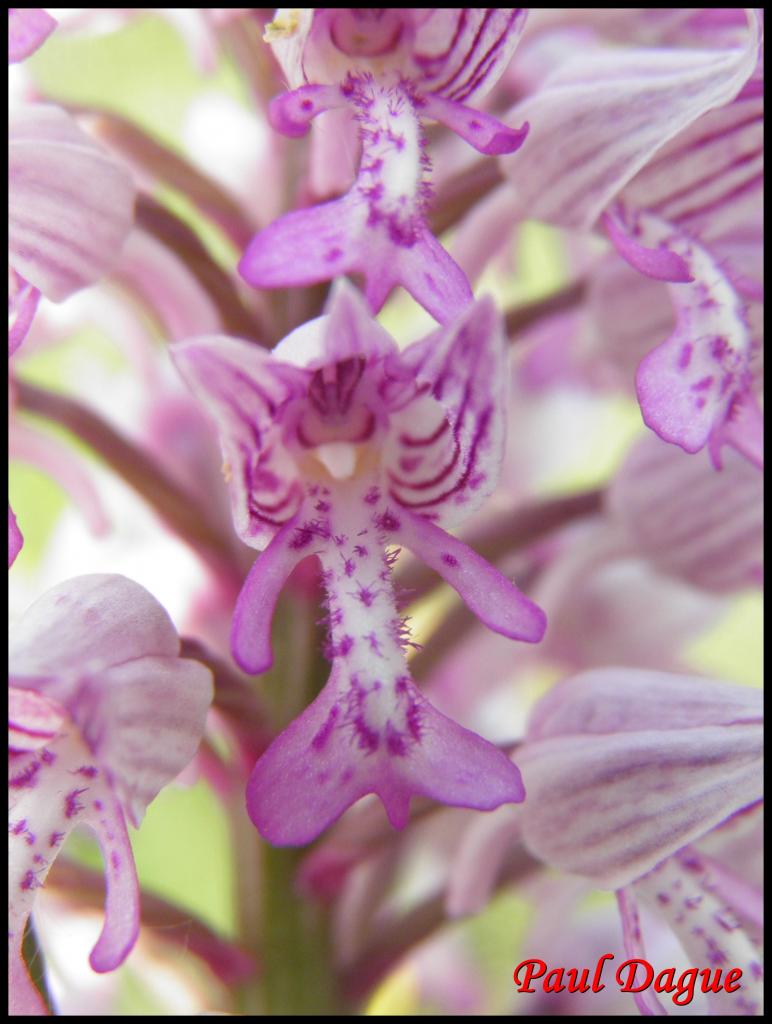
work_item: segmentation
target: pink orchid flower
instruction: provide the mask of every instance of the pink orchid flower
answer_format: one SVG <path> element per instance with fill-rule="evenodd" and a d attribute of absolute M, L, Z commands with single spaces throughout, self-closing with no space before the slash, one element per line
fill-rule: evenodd
<path fill-rule="evenodd" d="M 486 809 L 524 797 L 517 770 L 500 750 L 439 714 L 416 689 L 405 661 L 406 627 L 397 609 L 391 575 L 395 544 L 405 544 L 452 585 L 488 627 L 511 638 L 539 642 L 545 629 L 544 614 L 505 577 L 440 527 L 456 524 L 481 505 L 496 483 L 504 444 L 504 342 L 499 318 L 490 300 L 472 305 L 451 324 L 400 352 L 351 287 L 342 282 L 334 289 L 327 314 L 296 329 L 269 355 L 256 346 L 222 336 L 177 343 L 171 350 L 178 368 L 219 427 L 237 533 L 248 545 L 265 549 L 250 572 L 236 606 L 232 635 L 233 656 L 245 671 L 258 674 L 272 665 L 270 625 L 277 596 L 294 567 L 309 554 L 319 556 L 328 603 L 332 676 L 319 697 L 273 743 L 257 763 L 248 788 L 248 809 L 260 833 L 277 845 L 308 843 L 365 793 L 378 793 L 395 828 L 407 824 L 410 795 L 423 794 L 450 804 Z"/>
<path fill-rule="evenodd" d="M 528 118 L 532 126 L 526 160 L 516 153 L 501 160 L 516 195 L 510 217 L 532 216 L 573 230 L 602 225 L 620 255 L 640 273 L 667 283 L 677 320 L 671 335 L 646 355 L 637 372 L 637 392 L 645 422 L 663 439 L 693 453 L 707 445 L 718 467 L 723 444 L 733 445 L 755 464 L 762 465 L 762 417 L 755 394 L 751 362 L 755 347 L 745 305 L 761 297 L 760 283 L 735 265 L 734 231 L 755 226 L 762 184 L 762 83 L 758 68 L 760 14 L 749 12 L 745 38 L 738 46 L 737 31 L 707 33 L 713 48 L 607 49 L 595 46 L 562 62 L 511 115 Z M 761 247 L 757 243 L 755 264 L 760 268 Z"/>
<path fill-rule="evenodd" d="M 273 100 L 269 113 L 274 127 L 291 137 L 304 135 L 315 116 L 341 107 L 353 112 L 362 152 L 355 184 L 342 199 L 285 214 L 254 238 L 241 260 L 240 273 L 251 284 L 260 288 L 304 285 L 329 280 L 353 270 L 364 275 L 370 308 L 377 313 L 396 284 L 401 284 L 440 322 L 447 322 L 473 298 L 466 276 L 432 235 L 425 218 L 432 188 L 422 122 L 427 118 L 443 123 L 482 153 L 493 155 L 513 152 L 524 142 L 528 126 L 513 130 L 489 115 L 465 104 L 484 95 L 498 80 L 515 49 L 525 23 L 526 9 L 306 9 L 281 12 L 266 32 L 293 90 Z"/>
<path fill-rule="evenodd" d="M 10 878 L 9 932 L 10 1014 L 32 1015 L 47 1012 L 26 971 L 21 954 L 22 938 L 36 895 L 70 831 L 83 823 L 95 832 L 102 849 L 107 885 L 104 928 L 89 960 L 98 973 L 118 968 L 135 944 L 139 928 L 138 887 L 126 820 L 138 828 L 148 803 L 189 764 L 199 745 L 212 695 L 211 671 L 197 662 L 179 657 L 180 640 L 166 612 L 144 588 L 120 575 L 86 575 L 55 586 L 31 606 L 13 630 L 10 643 L 9 740 L 9 842 Z"/>

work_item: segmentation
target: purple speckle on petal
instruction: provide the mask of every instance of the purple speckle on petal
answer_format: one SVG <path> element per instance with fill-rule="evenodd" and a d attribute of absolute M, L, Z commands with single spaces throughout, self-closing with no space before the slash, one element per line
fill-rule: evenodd
<path fill-rule="evenodd" d="M 344 252 L 339 248 L 335 247 L 327 251 L 325 255 L 325 260 L 330 263 L 332 263 L 340 259 Z"/>
<path fill-rule="evenodd" d="M 49 843 L 49 847 L 55 847 L 59 845 L 65 837 L 65 833 L 59 832 L 54 832 L 50 834 Z"/>
<path fill-rule="evenodd" d="M 397 730 L 388 722 L 386 729 L 386 747 L 389 755 L 403 757 L 407 754 L 407 748 L 403 734 Z"/>
<path fill-rule="evenodd" d="M 728 340 L 722 336 L 716 336 L 712 341 L 710 350 L 713 357 L 716 361 L 721 361 L 726 354 L 730 346 Z"/>
<path fill-rule="evenodd" d="M 387 510 L 377 517 L 377 521 L 376 524 L 379 529 L 386 531 L 393 531 L 399 529 L 400 525 L 400 521 L 389 511 Z"/>
<path fill-rule="evenodd" d="M 378 487 L 373 486 L 368 491 L 364 498 L 365 503 L 369 505 L 374 505 L 380 500 L 380 491 Z"/>
<path fill-rule="evenodd" d="M 691 386 L 691 391 L 704 391 L 709 389 L 712 385 L 714 381 L 714 376 L 706 376 Z"/>
<path fill-rule="evenodd" d="M 65 815 L 68 819 L 83 810 L 83 804 L 78 802 L 78 797 L 83 793 L 87 791 L 85 788 L 74 790 L 65 796 Z"/>
<path fill-rule="evenodd" d="M 40 769 L 41 765 L 39 761 L 33 761 L 22 771 L 13 776 L 9 776 L 9 787 L 14 788 L 34 788 L 37 782 L 37 775 Z"/>
<path fill-rule="evenodd" d="M 339 712 L 338 706 L 334 706 L 331 710 L 325 722 L 318 731 L 312 740 L 312 747 L 316 750 L 321 750 L 326 744 L 335 725 Z"/>
<path fill-rule="evenodd" d="M 100 800 L 93 800 L 93 808 L 99 811 L 103 810 L 104 806 L 103 802 Z"/>
<path fill-rule="evenodd" d="M 441 557 L 443 562 L 447 565 L 451 567 L 457 567 L 459 563 L 456 557 L 449 553 L 444 552 Z"/>
<path fill-rule="evenodd" d="M 50 751 L 46 749 L 44 749 L 41 754 L 41 761 L 45 764 L 50 765 L 56 762 L 56 755 Z"/>
<path fill-rule="evenodd" d="M 28 891 L 35 888 L 39 887 L 41 884 L 35 875 L 34 870 L 28 870 L 25 875 L 20 884 L 20 888 L 24 891 Z"/>
<path fill-rule="evenodd" d="M 358 743 L 361 748 L 371 753 L 378 749 L 380 738 L 379 733 L 367 725 L 362 714 L 355 718 L 353 723 L 358 735 Z"/>
<path fill-rule="evenodd" d="M 76 773 L 88 778 L 94 778 L 98 774 L 98 770 L 95 766 L 87 765 L 79 768 Z"/>
<path fill-rule="evenodd" d="M 116 851 L 112 851 L 110 855 L 110 861 L 112 866 L 114 870 L 118 871 L 121 867 L 122 863 L 119 853 Z"/>
<path fill-rule="evenodd" d="M 693 345 L 688 343 L 683 345 L 680 351 L 678 362 L 678 368 L 683 370 L 687 369 L 691 360 L 693 349 Z"/>

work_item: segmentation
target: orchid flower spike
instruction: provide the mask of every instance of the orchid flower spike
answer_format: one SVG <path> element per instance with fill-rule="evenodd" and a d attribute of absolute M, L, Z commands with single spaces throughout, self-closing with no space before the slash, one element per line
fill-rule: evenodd
<path fill-rule="evenodd" d="M 89 960 L 94 971 L 104 972 L 117 968 L 132 949 L 139 930 L 139 891 L 126 821 L 138 828 L 148 803 L 189 764 L 199 745 L 212 695 L 211 671 L 197 662 L 179 657 L 180 640 L 163 607 L 140 585 L 119 575 L 84 575 L 57 585 L 31 606 L 13 630 L 10 641 L 9 690 L 9 991 L 11 1015 L 39 1015 L 47 1012 L 27 973 L 21 953 L 24 930 L 36 896 L 69 833 L 80 824 L 93 829 L 102 849 L 107 886 L 104 927 Z"/>
<path fill-rule="evenodd" d="M 351 109 L 359 128 L 361 159 L 355 184 L 342 199 L 285 214 L 253 239 L 239 264 L 242 276 L 255 287 L 289 287 L 325 281 L 355 270 L 364 275 L 371 310 L 377 313 L 394 286 L 400 283 L 442 324 L 473 299 L 465 274 L 433 236 L 425 220 L 431 189 L 423 128 L 425 118 L 441 122 L 481 152 L 492 156 L 516 151 L 526 138 L 528 124 L 513 130 L 491 116 L 465 105 L 488 92 L 504 71 L 521 36 L 526 16 L 526 9 L 305 9 L 280 11 L 265 34 L 293 89 L 273 100 L 269 112 L 274 127 L 288 136 L 304 136 L 313 117 L 335 108 Z"/>
<path fill-rule="evenodd" d="M 335 286 L 326 314 L 296 329 L 269 355 L 257 346 L 223 336 L 180 342 L 171 349 L 177 367 L 218 425 L 237 532 L 246 543 L 262 550 L 237 601 L 232 632 L 232 654 L 246 672 L 261 673 L 273 663 L 269 628 L 278 594 L 295 565 L 308 555 L 319 556 L 328 601 L 332 674 L 322 693 L 272 744 L 256 765 L 248 787 L 248 811 L 263 836 L 278 845 L 308 843 L 365 793 L 378 793 L 395 828 L 407 824 L 410 796 L 420 793 L 449 804 L 485 809 L 524 798 L 518 770 L 500 750 L 438 713 L 416 689 L 405 662 L 406 627 L 397 610 L 391 575 L 395 545 L 404 544 L 447 580 L 488 627 L 514 639 L 538 643 L 545 629 L 545 616 L 510 581 L 441 527 L 457 524 L 481 505 L 496 483 L 503 452 L 505 417 L 505 345 L 500 317 L 490 299 L 473 304 L 449 325 L 400 352 L 391 337 L 372 319 L 358 292 L 342 281 Z"/>

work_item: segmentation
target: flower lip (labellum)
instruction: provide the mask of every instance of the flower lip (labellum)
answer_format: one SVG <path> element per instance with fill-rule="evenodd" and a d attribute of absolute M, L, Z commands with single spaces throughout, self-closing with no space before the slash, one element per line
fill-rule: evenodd
<path fill-rule="evenodd" d="M 448 321 L 473 299 L 464 274 L 431 234 L 425 218 L 432 187 L 422 123 L 427 118 L 441 122 L 482 153 L 492 155 L 515 152 L 525 140 L 528 125 L 513 130 L 490 115 L 466 106 L 466 100 L 483 95 L 498 79 L 516 46 L 526 18 L 524 9 L 455 9 L 446 11 L 317 9 L 292 18 L 281 14 L 266 35 L 295 89 L 272 100 L 269 113 L 274 128 L 292 137 L 305 135 L 314 117 L 336 108 L 349 108 L 356 123 L 363 153 L 354 187 L 341 199 L 285 214 L 254 238 L 239 263 L 242 276 L 255 287 L 282 287 L 315 283 L 353 271 L 364 274 L 370 308 L 377 313 L 395 285 L 400 283 L 440 322 Z"/>
<path fill-rule="evenodd" d="M 545 629 L 544 614 L 504 576 L 441 527 L 458 523 L 481 504 L 496 483 L 504 443 L 504 341 L 499 317 L 489 299 L 471 306 L 451 324 L 401 352 L 368 312 L 357 292 L 342 281 L 334 290 L 326 315 L 297 329 L 269 355 L 245 343 L 224 337 L 194 340 L 173 346 L 173 360 L 219 426 L 237 529 L 246 543 L 262 548 L 237 602 L 231 643 L 235 659 L 247 672 L 262 672 L 272 664 L 270 626 L 276 600 L 293 567 L 309 554 L 319 556 L 327 598 L 331 676 L 320 696 L 270 747 L 258 762 L 250 782 L 247 806 L 263 836 L 278 844 L 307 843 L 359 797 L 376 791 L 397 828 L 406 824 L 410 795 L 421 793 L 449 803 L 488 809 L 523 797 L 517 769 L 501 751 L 436 712 L 415 688 L 405 661 L 406 626 L 397 609 L 391 575 L 395 545 L 405 545 L 443 576 L 487 626 L 512 638 L 537 643 Z M 316 786 L 300 785 L 303 777 L 316 779 Z"/>

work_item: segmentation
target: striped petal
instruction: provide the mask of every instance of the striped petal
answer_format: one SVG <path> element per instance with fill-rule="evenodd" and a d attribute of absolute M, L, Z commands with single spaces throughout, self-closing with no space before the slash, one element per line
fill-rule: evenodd
<path fill-rule="evenodd" d="M 295 467 L 285 452 L 279 433 L 279 423 L 282 411 L 292 398 L 306 394 L 309 378 L 306 372 L 275 360 L 256 345 L 223 336 L 212 336 L 175 344 L 170 350 L 176 366 L 219 430 L 235 525 L 241 540 L 259 549 L 297 512 L 302 495 Z"/>
<path fill-rule="evenodd" d="M 527 148 L 502 159 L 502 167 L 516 190 L 516 204 L 528 215 L 570 228 L 591 228 L 606 207 L 661 148 L 708 111 L 731 102 L 756 67 L 758 41 L 758 16 L 752 14 L 746 45 L 737 49 L 711 50 L 682 49 L 634 50 L 627 48 L 599 50 L 574 57 L 554 73 L 537 92 L 515 108 L 507 120 L 531 123 Z"/>
<path fill-rule="evenodd" d="M 9 262 L 24 278 L 51 300 L 61 301 L 79 289 L 93 283 L 115 266 L 133 218 L 134 187 L 128 172 L 88 137 L 62 109 L 41 104 L 12 110 L 9 123 Z"/>
<path fill-rule="evenodd" d="M 594 880 L 601 887 L 620 888 L 761 796 L 761 694 L 756 690 L 707 680 L 639 670 L 609 669 L 585 673 L 558 685 L 536 710 L 528 741 L 518 755 L 529 798 L 523 809 L 523 834 L 528 847 L 545 862 Z"/>
<path fill-rule="evenodd" d="M 480 507 L 496 486 L 503 456 L 506 426 L 506 352 L 502 321 L 492 300 L 484 298 L 455 319 L 451 324 L 405 350 L 401 358 L 420 384 L 428 387 L 427 397 L 407 407 L 402 418 L 396 417 L 387 455 L 392 497 L 404 507 L 440 521 L 445 526 L 454 524 Z"/>
<path fill-rule="evenodd" d="M 37 693 L 16 688 L 11 686 L 9 690 L 9 750 L 13 753 L 21 753 L 36 750 L 47 745 L 59 732 L 66 718 L 66 714 L 60 705 Z"/>
<path fill-rule="evenodd" d="M 659 569 L 703 590 L 721 593 L 734 591 L 760 582 L 763 562 L 763 478 L 754 467 L 734 452 L 726 458 L 724 468 L 718 472 L 711 466 L 705 453 L 697 457 L 689 457 L 673 447 L 661 445 L 654 437 L 636 444 L 611 484 L 608 497 L 608 506 L 612 516 L 621 524 L 637 549 Z"/>

